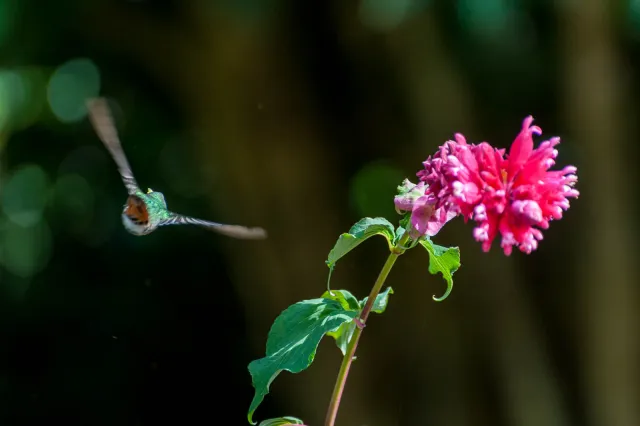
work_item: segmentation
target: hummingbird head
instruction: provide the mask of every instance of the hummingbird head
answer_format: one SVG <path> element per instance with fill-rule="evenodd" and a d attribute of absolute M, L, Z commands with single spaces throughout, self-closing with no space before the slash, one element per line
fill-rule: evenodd
<path fill-rule="evenodd" d="M 130 195 L 128 198 L 123 210 L 122 217 L 123 224 L 128 231 L 133 234 L 139 236 L 147 234 L 154 230 L 152 226 L 150 226 L 149 213 L 145 202 L 141 197 L 134 195 Z"/>

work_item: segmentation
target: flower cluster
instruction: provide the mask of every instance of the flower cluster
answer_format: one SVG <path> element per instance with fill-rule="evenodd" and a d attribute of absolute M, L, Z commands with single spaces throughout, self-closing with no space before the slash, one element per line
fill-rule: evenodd
<path fill-rule="evenodd" d="M 423 164 L 425 168 L 416 174 L 420 180 L 416 186 L 406 179 L 394 201 L 398 212 L 411 212 L 412 234 L 434 236 L 450 219 L 461 214 L 465 221 L 475 220 L 474 238 L 481 243 L 484 251 L 488 251 L 499 232 L 502 236 L 501 245 L 506 255 L 510 255 L 514 245 L 526 254 L 534 251 L 543 237 L 541 230 L 548 229 L 550 221 L 560 219 L 569 206 L 569 198 L 578 198 L 579 192 L 573 188 L 577 181 L 576 168 L 571 165 L 556 171 L 549 170 L 555 163 L 558 152 L 554 147 L 561 141 L 555 137 L 541 143 L 537 148 L 533 149 L 533 134 L 542 135 L 541 128 L 531 125 L 533 119 L 530 115 L 524 120 L 522 128 L 513 143 L 505 159 L 505 149 L 497 149 L 485 142 L 476 145 L 467 143 L 463 135 L 455 134 L 455 141 L 447 141 L 433 157 L 429 157 Z"/>

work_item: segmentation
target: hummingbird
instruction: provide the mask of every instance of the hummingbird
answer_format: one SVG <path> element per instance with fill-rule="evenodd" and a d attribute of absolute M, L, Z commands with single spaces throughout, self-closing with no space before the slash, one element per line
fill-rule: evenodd
<path fill-rule="evenodd" d="M 160 192 L 150 189 L 145 193 L 139 188 L 130 166 L 122 148 L 111 111 L 105 98 L 90 98 L 86 103 L 89 119 L 97 134 L 110 153 L 117 166 L 120 176 L 129 195 L 123 209 L 121 216 L 125 229 L 132 234 L 138 236 L 146 235 L 154 231 L 160 226 L 173 225 L 197 225 L 233 238 L 244 239 L 261 239 L 266 238 L 266 231 L 258 227 L 250 228 L 245 226 L 216 223 L 178 214 L 168 210 L 164 195 Z"/>

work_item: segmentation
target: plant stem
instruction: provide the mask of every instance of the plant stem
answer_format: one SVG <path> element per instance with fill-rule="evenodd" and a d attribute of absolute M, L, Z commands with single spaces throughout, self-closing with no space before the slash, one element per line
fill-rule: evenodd
<path fill-rule="evenodd" d="M 382 269 L 372 289 L 359 318 L 363 326 L 357 326 L 349 343 L 340 368 L 328 409 L 325 422 L 325 426 L 334 426 L 341 399 L 351 365 L 353 361 L 357 346 L 365 324 L 375 301 L 394 264 L 399 256 L 405 252 L 404 246 L 409 239 L 408 230 L 393 248 Z"/>

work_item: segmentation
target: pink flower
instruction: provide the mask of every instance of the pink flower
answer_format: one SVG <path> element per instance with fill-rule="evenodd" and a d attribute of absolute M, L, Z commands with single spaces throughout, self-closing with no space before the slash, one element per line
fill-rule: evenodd
<path fill-rule="evenodd" d="M 420 182 L 416 185 L 405 179 L 402 185 L 398 187 L 399 194 L 395 197 L 394 201 L 397 213 L 411 212 L 411 229 L 409 230 L 411 237 L 415 239 L 424 235 L 435 236 L 444 225 L 444 224 L 457 215 L 457 212 L 449 211 L 444 207 L 436 208 L 437 198 L 430 194 L 426 196 L 425 191 L 427 188 L 424 182 Z"/>
<path fill-rule="evenodd" d="M 455 134 L 455 141 L 447 141 L 433 158 L 429 157 L 423 164 L 425 168 L 416 175 L 428 186 L 424 195 L 436 197 L 434 208 L 460 212 L 466 221 L 473 218 L 477 225 L 473 233 L 476 240 L 482 243 L 483 251 L 488 251 L 498 233 L 502 235 L 501 246 L 507 256 L 511 254 L 513 246 L 517 246 L 522 252 L 530 253 L 537 248 L 538 242 L 543 238 L 541 230 L 548 229 L 550 221 L 561 218 L 563 212 L 569 208 L 569 198 L 578 198 L 579 192 L 573 188 L 577 181 L 576 168 L 571 165 L 555 172 L 548 169 L 554 165 L 558 152 L 554 147 L 561 141 L 557 136 L 541 143 L 538 148 L 533 149 L 533 134 L 541 135 L 542 131 L 538 126 L 531 126 L 533 119 L 530 115 L 524 120 L 522 129 L 514 141 L 506 158 L 504 149 L 495 149 L 485 142 L 478 145 L 468 144 L 461 134 Z"/>

